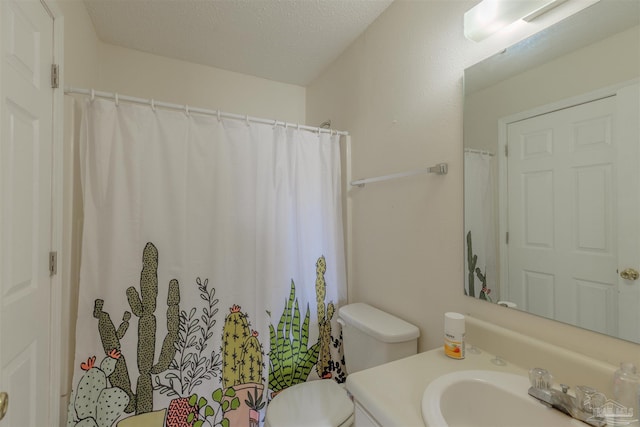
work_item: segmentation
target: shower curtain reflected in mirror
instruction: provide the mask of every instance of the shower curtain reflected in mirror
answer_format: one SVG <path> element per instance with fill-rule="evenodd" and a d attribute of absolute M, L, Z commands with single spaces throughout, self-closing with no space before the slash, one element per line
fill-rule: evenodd
<path fill-rule="evenodd" d="M 493 154 L 471 150 L 464 150 L 464 163 L 465 171 L 464 192 L 465 254 L 465 294 L 477 298 L 495 302 L 499 301 L 499 289 L 497 271 L 497 257 L 495 211 L 496 200 L 494 195 L 496 182 L 494 169 Z"/>
<path fill-rule="evenodd" d="M 129 426 L 260 426 L 266 406 L 272 395 L 295 383 L 321 378 L 346 379 L 341 351 L 341 334 L 334 315 L 338 305 L 347 301 L 342 220 L 339 136 L 247 122 L 98 99 L 84 102 L 81 130 L 81 168 L 84 204 L 84 223 L 73 387 L 68 425 Z"/>

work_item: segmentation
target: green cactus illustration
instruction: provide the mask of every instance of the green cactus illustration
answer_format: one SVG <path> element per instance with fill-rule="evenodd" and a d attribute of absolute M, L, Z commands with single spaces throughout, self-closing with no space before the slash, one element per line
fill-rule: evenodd
<path fill-rule="evenodd" d="M 70 400 L 67 427 L 73 427 L 91 426 L 96 427 L 110 427 L 122 416 L 129 401 L 128 394 L 122 389 L 109 385 L 108 378 L 112 375 L 121 356 L 120 352 L 114 347 L 103 360 L 98 368 L 94 366 L 95 356 L 89 358 L 87 362 L 81 364 L 82 369 L 87 371 L 80 380 Z"/>
<path fill-rule="evenodd" d="M 94 306 L 93 317 L 98 319 L 98 329 L 105 354 L 113 349 L 120 351 L 121 347 L 120 341 L 124 336 L 129 326 L 129 321 L 131 316 L 130 312 L 125 310 L 122 321 L 117 330 L 110 317 L 109 313 L 103 311 L 104 301 L 101 299 L 95 299 Z M 118 387 L 126 392 L 129 398 L 129 404 L 124 412 L 131 413 L 135 408 L 135 396 L 131 388 L 131 383 L 125 358 L 122 354 L 116 361 L 116 365 L 114 370 L 109 376 L 109 380 L 114 387 Z"/>
<path fill-rule="evenodd" d="M 186 398 L 192 394 L 195 387 L 220 376 L 222 363 L 221 354 L 211 350 L 214 340 L 214 327 L 216 323 L 217 306 L 219 299 L 215 297 L 215 287 L 208 288 L 208 279 L 201 280 L 198 276 L 195 281 L 200 293 L 200 299 L 204 304 L 200 313 L 194 306 L 188 311 L 180 310 L 180 323 L 175 356 L 164 375 L 164 379 L 159 375 L 155 376 L 154 390 L 169 396 L 178 396 Z"/>
<path fill-rule="evenodd" d="M 269 388 L 274 392 L 278 392 L 288 387 L 305 381 L 316 363 L 318 358 L 318 341 L 308 348 L 310 314 L 308 304 L 304 322 L 300 325 L 300 312 L 297 299 L 295 297 L 295 284 L 292 279 L 290 293 L 277 328 L 270 324 L 269 381 Z"/>
<path fill-rule="evenodd" d="M 226 316 L 223 328 L 223 334 L 222 338 L 223 342 L 222 350 L 223 360 L 223 373 L 222 378 L 223 386 L 227 388 L 237 384 L 238 376 L 238 367 L 244 341 L 249 337 L 250 333 L 249 323 L 246 315 L 240 311 L 241 307 L 237 305 L 233 305 L 230 309 L 230 313 Z"/>
<path fill-rule="evenodd" d="M 487 286 L 487 284 L 486 269 L 484 274 L 478 266 L 475 270 L 475 272 L 478 278 L 482 284 L 482 287 L 479 295 L 479 299 L 485 300 L 491 302 L 493 301 L 489 295 L 491 291 Z"/>
<path fill-rule="evenodd" d="M 316 296 L 318 319 L 319 334 L 318 338 L 319 348 L 318 359 L 316 365 L 316 371 L 319 377 L 323 378 L 332 375 L 329 373 L 331 357 L 330 351 L 331 341 L 331 320 L 333 317 L 335 309 L 333 302 L 329 302 L 325 308 L 324 302 L 326 295 L 326 283 L 324 277 L 326 270 L 326 261 L 323 255 L 316 261 Z"/>
<path fill-rule="evenodd" d="M 164 372 L 169 366 L 176 352 L 175 342 L 178 338 L 180 293 L 178 281 L 174 279 L 169 282 L 167 301 L 167 331 L 157 363 L 154 366 L 156 338 L 156 319 L 155 314 L 158 291 L 158 279 L 157 275 L 158 263 L 158 249 L 149 241 L 143 251 L 143 266 L 140 279 L 140 294 L 133 285 L 126 290 L 127 299 L 133 314 L 139 318 L 138 323 L 137 363 L 139 374 L 137 381 L 135 397 L 135 415 L 151 412 L 153 408 L 153 387 L 151 374 L 158 374 Z"/>
<path fill-rule="evenodd" d="M 469 289 L 468 294 L 470 296 L 475 297 L 475 272 L 478 256 L 473 254 L 472 245 L 472 240 L 471 231 L 469 231 L 466 236 L 467 248 L 468 272 L 468 285 Z"/>
<path fill-rule="evenodd" d="M 250 325 L 246 314 L 241 312 L 241 307 L 237 305 L 233 305 L 230 309 L 230 313 L 225 317 L 225 323 L 223 327 L 222 368 L 223 373 L 222 378 L 223 386 L 227 388 L 242 384 L 251 383 L 262 383 L 263 353 L 262 346 L 258 339 L 258 332 L 250 330 Z"/>
<path fill-rule="evenodd" d="M 261 383 L 262 381 L 263 355 L 262 346 L 258 339 L 258 331 L 252 331 L 252 333 L 243 344 L 240 361 L 238 375 L 238 384 L 257 383 Z"/>
<path fill-rule="evenodd" d="M 133 393 L 126 363 L 123 356 L 117 361 L 115 369 L 109 378 L 113 385 L 125 391 L 129 398 L 129 403 L 124 412 L 130 413 L 135 410 L 136 414 L 151 412 L 153 405 L 153 388 L 150 374 L 159 374 L 167 369 L 176 352 L 175 343 L 178 337 L 179 321 L 179 307 L 180 297 L 178 280 L 170 280 L 167 301 L 167 334 L 164 339 L 160 355 L 157 364 L 153 365 L 155 354 L 156 324 L 155 312 L 158 289 L 157 269 L 158 265 L 158 252 L 155 246 L 149 241 L 143 251 L 143 265 L 140 281 L 140 295 L 133 286 L 128 288 L 126 292 L 128 301 L 134 315 L 139 317 L 138 326 L 138 343 L 137 362 L 140 374 L 137 381 L 136 394 Z M 93 316 L 98 319 L 98 328 L 104 350 L 114 349 L 121 350 L 120 341 L 124 336 L 129 326 L 131 312 L 125 311 L 122 322 L 116 330 L 108 312 L 103 311 L 104 299 L 95 299 Z"/>
<path fill-rule="evenodd" d="M 479 266 L 477 268 L 478 256 L 473 254 L 471 230 L 466 235 L 467 249 L 468 275 L 469 289 L 468 294 L 465 288 L 465 294 L 469 296 L 475 297 L 475 276 L 479 279 L 482 285 L 481 289 L 478 296 L 479 299 L 486 300 L 492 303 L 492 300 L 489 296 L 490 290 L 487 286 L 486 268 L 484 274 Z"/>

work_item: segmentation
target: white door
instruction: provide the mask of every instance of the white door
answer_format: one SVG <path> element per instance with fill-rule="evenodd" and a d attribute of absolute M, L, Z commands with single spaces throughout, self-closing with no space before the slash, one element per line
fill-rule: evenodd
<path fill-rule="evenodd" d="M 2 45 L 2 55 L 0 67 L 0 331 L 0 390 L 9 394 L 8 410 L 0 426 L 23 427 L 39 427 L 55 425 L 52 421 L 51 376 L 56 360 L 51 360 L 50 338 L 51 312 L 51 282 L 48 259 L 52 244 L 52 198 L 53 96 L 50 73 L 53 56 L 53 19 L 40 2 L 31 0 L 0 0 L 0 41 Z"/>
<path fill-rule="evenodd" d="M 508 124 L 507 129 L 508 155 L 508 298 L 529 312 L 619 337 L 619 323 L 625 323 L 626 335 L 638 335 L 638 321 L 624 318 L 626 311 L 617 309 L 631 298 L 638 299 L 638 284 L 620 279 L 618 273 L 621 261 L 638 270 L 639 260 L 637 235 L 639 217 L 638 202 L 638 137 L 625 137 L 621 129 L 638 128 L 638 116 L 627 115 L 625 121 L 619 118 L 620 96 L 613 96 Z M 633 90 L 622 91 L 629 100 L 637 93 L 637 84 Z"/>
<path fill-rule="evenodd" d="M 640 272 L 640 184 L 640 111 L 640 83 L 620 89 L 616 96 L 616 125 L 614 129 L 616 133 L 616 140 L 621 142 L 626 148 L 618 153 L 618 213 L 618 273 L 630 268 Z M 640 280 L 628 280 L 621 278 L 619 273 L 618 296 L 618 337 L 640 343 Z"/>

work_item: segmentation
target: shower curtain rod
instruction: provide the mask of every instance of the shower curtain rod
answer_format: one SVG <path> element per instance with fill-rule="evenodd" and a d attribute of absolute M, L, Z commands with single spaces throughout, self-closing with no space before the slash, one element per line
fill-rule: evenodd
<path fill-rule="evenodd" d="M 121 95 L 117 93 L 113 93 L 80 88 L 65 87 L 65 94 L 77 94 L 90 96 L 92 99 L 97 97 L 115 100 L 116 104 L 121 101 L 139 104 L 148 105 L 153 109 L 159 107 L 167 109 L 185 111 L 186 114 L 193 113 L 215 116 L 219 118 L 225 118 L 278 126 L 289 127 L 320 133 L 326 133 L 346 136 L 350 134 L 345 131 L 339 131 L 323 128 L 303 125 L 270 119 L 266 119 L 214 110 L 193 107 L 186 105 L 156 101 L 153 99 L 147 99 Z"/>

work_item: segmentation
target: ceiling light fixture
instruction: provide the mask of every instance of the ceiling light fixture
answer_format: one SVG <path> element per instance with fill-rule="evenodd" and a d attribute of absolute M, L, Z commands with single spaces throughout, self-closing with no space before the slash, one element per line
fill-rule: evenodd
<path fill-rule="evenodd" d="M 500 30 L 513 23 L 521 19 L 529 22 L 541 15 L 556 7 L 568 0 L 484 0 L 465 13 L 464 18 L 464 33 L 467 38 L 477 42 L 481 41 Z"/>

